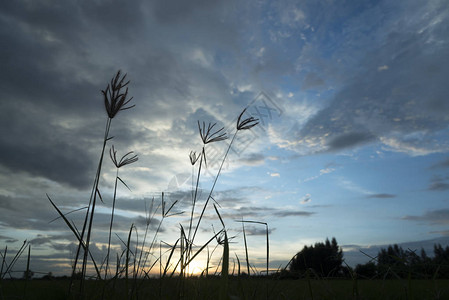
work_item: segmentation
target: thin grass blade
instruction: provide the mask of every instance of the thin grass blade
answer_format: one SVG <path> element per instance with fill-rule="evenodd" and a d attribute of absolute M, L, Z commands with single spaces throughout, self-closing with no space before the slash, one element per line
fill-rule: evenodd
<path fill-rule="evenodd" d="M 219 299 L 221 300 L 225 300 L 229 299 L 229 245 L 226 231 L 224 231 L 224 239 L 223 243 L 224 249 L 223 247 L 222 268 L 221 275 L 220 290 Z"/>
<path fill-rule="evenodd" d="M 120 182 L 130 191 L 131 191 L 131 190 L 125 182 L 119 177 L 117 177 Z"/>

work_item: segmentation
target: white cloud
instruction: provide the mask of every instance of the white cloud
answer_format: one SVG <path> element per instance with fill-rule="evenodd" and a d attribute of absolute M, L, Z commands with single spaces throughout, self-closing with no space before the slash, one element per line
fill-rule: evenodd
<path fill-rule="evenodd" d="M 258 57 L 261 57 L 259 58 L 263 57 L 264 54 L 266 49 L 264 48 L 266 47 L 261 47 L 256 53 L 255 55 Z"/>
<path fill-rule="evenodd" d="M 199 64 L 204 67 L 211 67 L 213 60 L 212 56 L 208 54 L 205 53 L 203 49 L 197 48 L 196 48 L 191 51 L 190 56 L 191 60 Z"/>
<path fill-rule="evenodd" d="M 283 24 L 293 28 L 296 27 L 304 21 L 306 16 L 302 10 L 296 7 L 292 7 L 288 6 L 281 10 L 281 19 L 280 19 Z"/>
<path fill-rule="evenodd" d="M 316 179 L 320 177 L 317 175 L 315 176 L 309 177 L 303 180 L 303 182 L 308 182 Z"/>
<path fill-rule="evenodd" d="M 329 168 L 322 169 L 319 171 L 319 175 L 312 176 L 307 178 L 302 181 L 304 182 L 308 182 L 317 179 L 321 176 L 326 175 L 324 174 L 329 174 L 335 171 L 337 169 L 328 167 Z"/>
<path fill-rule="evenodd" d="M 369 195 L 376 194 L 366 189 L 350 180 L 342 177 L 340 177 L 339 180 L 339 186 L 340 186 L 350 191 L 366 195 Z"/>
<path fill-rule="evenodd" d="M 449 144 L 443 140 L 442 142 L 437 142 L 429 140 L 429 144 L 426 144 L 425 141 L 428 140 L 425 136 L 421 139 L 404 139 L 403 137 L 393 136 L 389 136 L 387 137 L 380 137 L 380 140 L 384 146 L 384 150 L 391 151 L 400 152 L 405 153 L 411 156 L 422 156 L 434 153 L 444 153 L 449 151 Z M 428 146 L 431 143 L 432 147 Z"/>
<path fill-rule="evenodd" d="M 321 169 L 320 171 L 320 175 L 327 174 L 331 173 L 335 171 L 335 168 L 324 168 L 326 169 Z"/>

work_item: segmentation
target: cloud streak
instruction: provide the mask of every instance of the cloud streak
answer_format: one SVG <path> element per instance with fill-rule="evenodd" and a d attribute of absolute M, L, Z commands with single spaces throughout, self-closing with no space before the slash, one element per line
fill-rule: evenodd
<path fill-rule="evenodd" d="M 404 220 L 419 222 L 425 222 L 430 223 L 434 225 L 442 225 L 449 224 L 449 209 L 439 209 L 437 210 L 431 210 L 426 212 L 421 215 L 407 215 L 401 218 Z"/>

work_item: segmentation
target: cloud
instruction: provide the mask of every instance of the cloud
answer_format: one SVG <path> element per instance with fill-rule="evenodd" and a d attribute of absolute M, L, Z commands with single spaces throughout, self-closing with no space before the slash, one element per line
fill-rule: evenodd
<path fill-rule="evenodd" d="M 307 178 L 302 181 L 305 182 L 306 182 L 314 180 L 326 174 L 329 174 L 335 171 L 336 169 L 331 167 L 329 167 L 333 165 L 332 162 L 330 165 L 329 163 L 327 167 L 326 165 L 326 168 L 320 170 L 319 175 L 312 176 Z"/>
<path fill-rule="evenodd" d="M 8 244 L 9 243 L 14 243 L 18 241 L 17 239 L 13 238 L 8 236 L 0 235 L 0 240 L 4 240 L 4 242 Z"/>
<path fill-rule="evenodd" d="M 297 217 L 308 217 L 316 213 L 312 212 L 310 212 L 295 210 L 283 210 L 281 211 L 277 211 L 273 213 L 274 216 L 279 217 L 290 217 L 294 216 Z"/>
<path fill-rule="evenodd" d="M 331 173 L 335 171 L 335 168 L 324 168 L 326 169 L 321 169 L 320 171 L 320 175 L 327 174 Z"/>
<path fill-rule="evenodd" d="M 449 168 L 449 159 L 445 159 L 445 160 L 439 162 L 431 166 L 431 169 L 448 168 Z"/>
<path fill-rule="evenodd" d="M 293 209 L 286 209 L 277 207 L 259 206 L 253 206 L 243 202 L 241 203 L 237 203 L 237 207 L 234 205 L 228 206 L 233 203 L 220 202 L 221 209 L 220 214 L 223 219 L 228 219 L 238 221 L 242 219 L 247 220 L 251 219 L 258 220 L 262 219 L 265 220 L 270 217 L 289 217 L 293 216 L 306 217 L 313 215 L 316 212 L 310 212 L 301 210 Z M 216 213 L 214 212 L 203 217 L 212 220 L 216 220 L 217 218 Z M 243 207 L 239 205 L 244 204 Z"/>
<path fill-rule="evenodd" d="M 431 183 L 429 187 L 428 188 L 429 190 L 438 191 L 444 191 L 449 190 L 449 183 L 445 182 L 444 182 L 438 181 L 440 182 L 435 182 Z"/>
<path fill-rule="evenodd" d="M 354 64 L 354 68 L 342 68 L 342 72 L 351 71 L 347 74 L 318 72 L 322 78 L 326 75 L 325 81 L 329 85 L 341 81 L 345 84 L 328 97 L 332 100 L 302 126 L 294 129 L 284 136 L 282 146 L 302 154 L 306 154 L 349 149 L 375 143 L 388 151 L 401 152 L 414 156 L 448 151 L 447 133 L 449 105 L 446 100 L 449 93 L 449 87 L 445 82 L 449 74 L 449 62 L 445 57 L 449 47 L 446 41 L 446 27 L 449 23 L 448 8 L 440 1 L 415 11 L 409 6 L 405 6 L 403 15 L 387 2 L 382 2 L 353 16 L 348 17 L 346 26 L 356 26 L 357 33 L 373 27 L 381 11 L 387 9 L 396 12 L 385 16 L 382 26 L 378 26 L 365 37 L 357 34 L 348 34 L 339 42 L 348 46 L 341 45 L 337 51 L 328 53 L 332 58 L 326 61 L 330 64 L 341 65 L 336 61 Z M 298 59 L 298 64 L 302 69 L 313 68 L 310 62 L 312 57 L 323 60 L 325 56 L 318 47 L 330 44 L 323 38 L 329 36 L 317 29 L 314 40 L 307 45 L 310 52 Z M 334 15 L 329 13 L 329 18 L 321 22 L 331 22 Z M 377 71 L 380 65 L 381 72 Z"/>
<path fill-rule="evenodd" d="M 323 79 L 318 76 L 319 75 L 313 72 L 309 72 L 305 77 L 305 78 L 303 82 L 302 89 L 306 90 L 315 88 L 319 87 L 324 86 L 325 83 Z"/>
<path fill-rule="evenodd" d="M 38 234 L 36 238 L 30 240 L 30 244 L 35 245 L 40 245 L 50 243 L 54 241 L 55 237 L 53 236 L 46 236 L 39 234 Z"/>
<path fill-rule="evenodd" d="M 442 236 L 449 236 L 449 230 L 445 230 L 441 231 L 432 231 L 429 233 L 434 234 L 440 234 Z"/>
<path fill-rule="evenodd" d="M 307 194 L 301 198 L 300 202 L 301 204 L 305 204 L 308 203 L 312 201 L 311 196 L 310 194 Z"/>
<path fill-rule="evenodd" d="M 137 109 L 119 113 L 112 126 L 113 143 L 128 141 L 127 147 L 139 146 L 131 150 L 139 152 L 142 164 L 157 165 L 161 160 L 148 155 L 149 151 L 162 148 L 169 142 L 172 150 L 189 139 L 185 131 L 194 131 L 196 119 L 181 130 L 176 120 L 188 121 L 187 116 L 194 115 L 197 107 L 202 107 L 214 117 L 222 109 L 217 107 L 226 102 L 231 102 L 229 96 L 227 79 L 214 69 L 207 67 L 216 63 L 215 49 L 225 50 L 232 48 L 236 39 L 234 28 L 238 28 L 233 21 L 222 22 L 230 11 L 222 9 L 225 2 L 217 2 L 204 4 L 200 1 L 190 2 L 181 13 L 179 4 L 159 2 L 145 3 L 135 2 L 120 9 L 115 5 L 96 3 L 92 5 L 82 2 L 55 6 L 44 4 L 29 7 L 24 1 L 2 4 L 0 38 L 10 46 L 0 49 L 0 56 L 4 72 L 0 79 L 2 91 L 2 112 L 0 120 L 0 164 L 16 172 L 25 172 L 32 176 L 38 176 L 79 188 L 86 188 L 90 186 L 101 147 L 102 132 L 106 121 L 100 90 L 105 88 L 108 81 L 119 67 L 128 74 L 130 92 Z M 123 55 L 123 48 L 133 49 L 134 56 Z M 176 29 L 170 26 L 183 21 L 183 26 Z M 122 25 L 110 21 L 120 18 Z M 162 173 L 152 171 L 154 178 Z M 197 29 L 208 28 L 199 34 Z M 185 38 L 180 39 L 178 33 Z"/>
<path fill-rule="evenodd" d="M 251 166 L 255 166 L 262 165 L 265 161 L 265 157 L 263 154 L 259 153 L 253 153 L 246 155 L 238 160 L 239 162 L 239 163 Z"/>
<path fill-rule="evenodd" d="M 442 225 L 449 224 L 449 209 L 438 209 L 436 210 L 427 211 L 421 215 L 407 215 L 401 218 L 404 220 L 419 222 L 423 222 L 421 221 L 427 222 L 433 225 Z"/>
<path fill-rule="evenodd" d="M 263 228 L 262 225 L 258 227 L 245 225 L 245 234 L 248 235 L 261 235 L 266 236 L 267 232 L 265 226 Z M 277 228 L 269 228 L 268 230 L 268 234 L 271 235 L 273 231 L 277 230 L 275 229 Z"/>
<path fill-rule="evenodd" d="M 376 194 L 372 192 L 357 184 L 352 181 L 342 177 L 339 180 L 339 185 L 344 188 L 350 191 L 366 195 L 369 195 Z"/>
<path fill-rule="evenodd" d="M 393 194 L 383 193 L 378 193 L 380 194 L 375 194 L 367 195 L 367 198 L 377 198 L 381 199 L 394 198 L 397 196 Z"/>
<path fill-rule="evenodd" d="M 347 148 L 351 148 L 355 146 L 361 145 L 369 142 L 375 139 L 375 138 L 371 133 L 367 132 L 349 132 L 351 133 L 346 133 L 338 136 L 328 141 L 327 146 L 328 146 L 328 150 L 332 151 L 339 150 Z"/>
<path fill-rule="evenodd" d="M 446 177 L 438 176 L 437 175 L 433 177 L 430 184 L 428 188 L 428 190 L 435 191 L 444 191 L 449 190 L 449 184 L 448 179 L 449 179 L 446 175 Z"/>

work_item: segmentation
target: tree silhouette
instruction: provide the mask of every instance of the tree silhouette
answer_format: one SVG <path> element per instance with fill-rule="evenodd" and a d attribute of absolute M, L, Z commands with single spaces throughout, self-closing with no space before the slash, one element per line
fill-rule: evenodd
<path fill-rule="evenodd" d="M 332 241 L 326 239 L 325 243 L 319 242 L 312 246 L 306 246 L 291 259 L 290 266 L 290 270 L 291 272 L 299 275 L 310 269 L 315 273 L 322 277 L 339 276 L 342 274 L 343 253 L 341 249 L 338 245 L 336 239 L 332 237 Z"/>
<path fill-rule="evenodd" d="M 363 264 L 357 264 L 354 271 L 357 275 L 358 278 L 369 279 L 375 278 L 377 275 L 377 270 L 378 270 L 376 265 L 374 262 L 370 261 L 370 262 Z"/>
<path fill-rule="evenodd" d="M 449 278 L 449 245 L 445 249 L 439 244 L 434 244 L 434 258 L 429 257 L 423 248 L 422 248 L 418 255 L 416 250 L 404 250 L 401 246 L 396 245 L 389 245 L 386 249 L 382 248 L 378 253 L 377 258 L 377 266 L 372 262 L 357 265 L 354 272 L 361 278 L 372 278 L 379 276 L 386 278 L 406 278 L 408 277 L 420 279 L 431 278 Z"/>
<path fill-rule="evenodd" d="M 449 246 L 446 246 L 446 248 L 444 248 L 439 244 L 435 244 L 434 247 L 434 264 L 438 266 L 438 276 L 442 278 L 449 278 Z"/>

